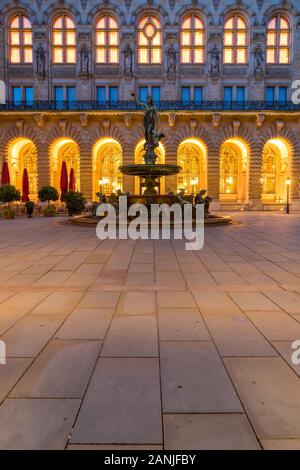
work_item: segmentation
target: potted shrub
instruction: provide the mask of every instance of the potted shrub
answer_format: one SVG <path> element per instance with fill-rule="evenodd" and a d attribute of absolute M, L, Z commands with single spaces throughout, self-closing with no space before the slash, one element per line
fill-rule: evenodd
<path fill-rule="evenodd" d="M 9 205 L 3 209 L 3 217 L 6 219 L 13 219 L 15 215 L 15 211 L 10 207 L 10 203 L 15 201 L 19 201 L 21 200 L 21 196 L 20 191 L 16 189 L 16 187 L 10 184 L 5 184 L 1 186 L 0 187 L 0 201 Z"/>
<path fill-rule="evenodd" d="M 85 200 L 82 193 L 77 191 L 69 191 L 64 194 L 64 199 L 69 215 L 69 216 L 82 214 L 81 213 L 85 206 Z"/>
<path fill-rule="evenodd" d="M 10 207 L 5 207 L 2 212 L 3 214 L 4 219 L 8 220 L 10 219 L 14 219 L 15 215 L 15 211 Z"/>
<path fill-rule="evenodd" d="M 56 201 L 59 199 L 59 195 L 57 190 L 54 187 L 49 185 L 50 186 L 45 186 L 41 187 L 38 193 L 38 197 L 41 202 L 47 202 L 48 208 L 50 204 L 50 201 Z"/>
<path fill-rule="evenodd" d="M 55 205 L 51 205 L 43 209 L 43 213 L 42 211 L 44 217 L 54 217 L 56 214 L 56 209 Z"/>
<path fill-rule="evenodd" d="M 34 210 L 35 205 L 34 202 L 30 201 L 27 201 L 25 204 L 26 212 L 28 217 L 31 218 Z"/>

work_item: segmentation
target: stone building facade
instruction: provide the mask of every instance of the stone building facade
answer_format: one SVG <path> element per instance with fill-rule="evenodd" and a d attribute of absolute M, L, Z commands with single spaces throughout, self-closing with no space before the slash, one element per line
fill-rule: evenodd
<path fill-rule="evenodd" d="M 68 169 L 74 168 L 77 189 L 82 191 L 88 200 L 94 200 L 97 191 L 112 192 L 119 188 L 134 193 L 141 191 L 138 180 L 119 174 L 118 165 L 143 160 L 143 108 L 137 104 L 137 98 L 143 101 L 151 93 L 160 111 L 160 126 L 165 137 L 158 151 L 159 162 L 180 163 L 183 168 L 181 175 L 161 181 L 160 192 L 184 188 L 188 194 L 206 187 L 216 206 L 222 205 L 238 209 L 278 209 L 286 202 L 287 182 L 291 180 L 290 195 L 293 210 L 300 209 L 300 147 L 299 124 L 300 107 L 291 103 L 293 82 L 300 77 L 300 5 L 298 0 L 150 0 L 142 2 L 138 0 L 57 0 L 16 1 L 0 0 L 0 79 L 6 84 L 6 104 L 0 105 L 0 162 L 7 160 L 12 183 L 21 189 L 24 167 L 29 173 L 31 198 L 36 199 L 38 187 L 51 184 L 59 188 L 61 161 L 66 161 Z"/>

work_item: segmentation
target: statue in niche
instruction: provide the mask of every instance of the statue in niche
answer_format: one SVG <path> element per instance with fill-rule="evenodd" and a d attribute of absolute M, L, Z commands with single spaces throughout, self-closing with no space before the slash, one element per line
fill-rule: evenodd
<path fill-rule="evenodd" d="M 81 47 L 80 52 L 80 75 L 85 78 L 87 78 L 89 74 L 89 50 L 88 48 L 85 44 Z"/>
<path fill-rule="evenodd" d="M 255 49 L 254 54 L 254 73 L 255 77 L 259 79 L 263 77 L 264 73 L 264 53 L 261 47 L 259 46 Z"/>
<path fill-rule="evenodd" d="M 210 69 L 211 77 L 216 79 L 219 78 L 220 70 L 220 53 L 218 48 L 216 45 L 211 49 L 210 54 Z"/>
<path fill-rule="evenodd" d="M 131 79 L 133 75 L 132 66 L 133 52 L 130 45 L 128 43 L 123 50 L 124 60 L 124 74 L 126 78 Z"/>
<path fill-rule="evenodd" d="M 172 45 L 168 48 L 167 53 L 167 72 L 168 78 L 174 79 L 176 76 L 177 56 L 177 52 L 173 45 Z"/>
<path fill-rule="evenodd" d="M 41 45 L 39 45 L 36 51 L 36 72 L 37 76 L 41 79 L 44 79 L 46 75 L 46 55 L 44 47 Z"/>

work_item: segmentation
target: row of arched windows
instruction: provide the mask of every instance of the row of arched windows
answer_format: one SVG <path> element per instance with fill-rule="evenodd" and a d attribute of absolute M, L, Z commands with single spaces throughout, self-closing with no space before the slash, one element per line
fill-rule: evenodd
<path fill-rule="evenodd" d="M 191 14 L 183 19 L 180 26 L 180 63 L 185 64 L 203 64 L 205 60 L 205 23 L 199 15 Z M 223 43 L 223 64 L 247 64 L 248 60 L 249 36 L 248 26 L 246 20 L 238 14 L 234 14 L 225 21 Z M 76 25 L 70 16 L 64 14 L 55 18 L 51 27 L 51 53 L 52 63 L 59 64 L 76 64 Z M 112 15 L 106 14 L 97 19 L 94 30 L 95 62 L 101 64 L 118 64 L 120 59 L 119 40 L 119 25 L 117 21 Z M 162 28 L 160 20 L 152 15 L 146 15 L 139 22 L 137 31 L 138 39 L 138 64 L 160 64 L 162 60 Z M 288 19 L 280 14 L 269 20 L 267 27 L 266 60 L 267 64 L 290 64 L 291 34 L 291 28 Z M 32 63 L 32 25 L 30 19 L 21 14 L 12 18 L 9 23 L 9 55 L 11 63 Z"/>

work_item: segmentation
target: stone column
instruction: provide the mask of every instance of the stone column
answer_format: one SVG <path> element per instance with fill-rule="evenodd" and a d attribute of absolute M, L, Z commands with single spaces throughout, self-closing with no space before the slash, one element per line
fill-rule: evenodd
<path fill-rule="evenodd" d="M 83 134 L 83 140 L 80 146 L 80 183 L 81 191 L 84 195 L 85 198 L 89 201 L 95 200 L 96 198 L 95 194 L 93 194 L 93 172 L 92 153 L 92 149 L 90 145 L 87 141 L 86 131 L 84 129 Z"/>
<path fill-rule="evenodd" d="M 291 169 L 291 184 L 290 188 L 291 210 L 293 211 L 299 211 L 300 209 L 300 163 L 299 165 L 300 159 L 300 148 L 295 148 L 293 156 L 292 154 Z"/>
<path fill-rule="evenodd" d="M 49 42 L 47 34 L 47 29 L 46 31 L 44 27 L 40 27 L 34 30 L 33 37 L 33 54 L 34 86 L 35 94 L 34 99 L 37 101 L 45 101 L 50 100 L 51 96 L 50 92 L 49 85 L 51 79 L 50 74 L 50 65 Z"/>
<path fill-rule="evenodd" d="M 262 148 L 256 146 L 251 149 L 251 152 L 249 162 L 249 208 L 252 210 L 262 210 L 262 203 L 261 199 L 262 193 L 262 186 L 261 182 L 262 170 Z"/>
<path fill-rule="evenodd" d="M 135 73 L 135 35 L 128 32 L 124 32 L 121 39 L 120 48 L 120 77 L 119 98 L 120 100 L 127 101 L 134 100 L 131 94 L 135 92 L 135 81 L 134 77 Z M 128 55 L 125 61 L 124 54 L 126 47 Z M 129 57 L 131 52 L 131 58 Z"/>
<path fill-rule="evenodd" d="M 49 150 L 47 145 L 45 142 L 41 141 L 37 146 L 37 152 L 38 154 L 37 159 L 38 181 L 38 190 L 43 186 L 47 186 L 51 184 L 50 173 L 50 163 Z"/>

